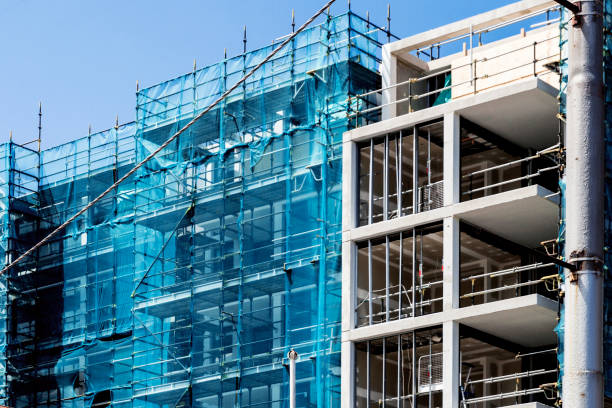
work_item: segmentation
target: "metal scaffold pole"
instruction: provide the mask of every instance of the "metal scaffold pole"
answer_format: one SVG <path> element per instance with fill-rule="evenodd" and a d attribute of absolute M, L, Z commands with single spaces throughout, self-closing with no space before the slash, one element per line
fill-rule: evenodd
<path fill-rule="evenodd" d="M 566 202 L 566 244 L 565 255 L 569 263 L 576 265 L 576 271 L 565 270 L 565 342 L 564 374 L 562 382 L 563 406 L 596 408 L 603 406 L 603 275 L 604 180 L 604 142 L 603 53 L 603 0 L 580 1 L 569 8 L 574 14 L 569 24 L 569 80 L 567 94 L 567 164 L 565 176 L 567 185 Z"/>
<path fill-rule="evenodd" d="M 115 190 L 120 184 L 127 180 L 143 166 L 155 157 L 186 131 L 194 124 L 223 101 L 231 94 L 251 77 L 277 54 L 299 34 L 303 31 L 322 14 L 331 7 L 336 0 L 329 0 L 325 5 L 314 14 L 301 26 L 272 51 L 260 62 L 209 105 L 201 111 L 186 124 L 128 171 L 105 190 L 91 201 L 85 206 L 45 236 L 45 237 L 0 270 L 0 275 L 5 273 L 34 252 L 47 243 L 61 231 L 86 212 L 98 202 L 111 192 Z M 12 140 L 12 131 L 10 139 Z"/>
<path fill-rule="evenodd" d="M 290 391 L 289 392 L 290 408 L 296 408 L 296 361 L 298 358 L 298 353 L 291 349 L 289 353 L 288 353 L 290 377 L 289 386 Z"/>

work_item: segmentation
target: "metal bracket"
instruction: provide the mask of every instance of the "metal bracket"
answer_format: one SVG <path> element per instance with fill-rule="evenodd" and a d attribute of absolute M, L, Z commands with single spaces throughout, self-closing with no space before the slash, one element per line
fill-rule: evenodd
<path fill-rule="evenodd" d="M 596 16 L 603 17 L 603 9 L 599 10 L 598 8 L 595 12 L 582 12 L 582 3 L 597 3 L 602 8 L 602 0 L 584 0 L 573 3 L 567 0 L 553 0 L 573 13 L 573 16 L 570 23 L 574 26 L 579 26 L 582 22 L 582 17 L 587 16 Z"/>
<path fill-rule="evenodd" d="M 570 11 L 575 14 L 579 13 L 581 9 L 579 5 L 571 2 L 567 0 L 553 0 L 557 3 L 563 7 L 567 8 Z"/>
<path fill-rule="evenodd" d="M 327 82 L 327 81 L 324 76 L 319 75 L 316 70 L 309 70 L 311 71 L 307 71 L 306 74 L 316 78 L 320 80 L 322 82 L 326 84 Z"/>
<path fill-rule="evenodd" d="M 592 274 L 601 275 L 604 262 L 601 258 L 597 257 L 573 257 L 568 260 L 568 263 L 575 265 L 576 270 L 570 271 L 569 280 L 571 282 L 577 282 L 580 274 Z M 577 264 L 581 262 L 592 262 L 597 266 L 592 270 L 582 270 Z"/>
<path fill-rule="evenodd" d="M 567 263 L 584 262 L 591 262 L 603 264 L 604 261 L 601 258 L 597 257 L 578 257 L 574 258 L 570 258 Z"/>

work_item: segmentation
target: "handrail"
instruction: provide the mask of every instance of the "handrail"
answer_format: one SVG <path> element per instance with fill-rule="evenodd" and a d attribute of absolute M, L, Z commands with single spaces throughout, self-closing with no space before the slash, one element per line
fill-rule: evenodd
<path fill-rule="evenodd" d="M 480 380 L 467 381 L 465 385 L 477 384 L 481 383 L 488 384 L 507 381 L 522 378 L 530 377 L 548 374 L 557 372 L 557 369 L 537 369 L 528 371 L 510 374 L 494 377 L 485 378 Z"/>
<path fill-rule="evenodd" d="M 558 11 L 562 8 L 558 6 L 553 6 L 546 9 L 540 10 L 499 23 L 480 29 L 476 30 L 442 41 L 432 43 L 426 46 L 417 48 L 415 51 L 425 50 L 455 42 L 468 37 L 479 34 L 488 33 L 511 25 L 523 21 L 528 20 L 534 17 L 556 11 Z"/>
<path fill-rule="evenodd" d="M 478 397 L 465 400 L 464 402 L 466 405 L 470 405 L 479 403 L 484 402 L 496 400 L 500 400 L 522 396 L 525 396 L 540 393 L 544 393 L 544 390 L 538 387 L 524 390 L 515 391 L 503 393 L 482 397 Z"/>
<path fill-rule="evenodd" d="M 516 182 L 533 178 L 541 176 L 544 173 L 561 168 L 561 165 L 556 165 L 537 170 L 535 173 L 523 176 L 489 185 L 488 185 L 463 192 L 462 195 L 466 195 L 498 187 Z"/>
<path fill-rule="evenodd" d="M 508 167 L 524 162 L 539 158 L 545 155 L 558 152 L 560 148 L 560 144 L 556 144 L 552 146 L 539 151 L 534 154 L 530 156 L 487 168 L 475 171 L 471 173 L 462 176 L 462 178 L 469 178 L 473 176 L 485 173 L 503 168 Z"/>
<path fill-rule="evenodd" d="M 475 94 L 483 90 L 478 90 L 475 85 L 477 81 L 499 76 L 506 73 L 530 66 L 534 67 L 533 71 L 529 76 L 536 77 L 552 73 L 559 74 L 555 71 L 551 70 L 537 70 L 537 64 L 550 59 L 560 57 L 560 52 L 553 52 L 548 55 L 539 57 L 536 56 L 536 46 L 552 41 L 560 39 L 559 34 L 554 36 L 530 43 L 526 45 L 521 44 L 520 46 L 491 57 L 471 58 L 469 62 L 446 69 L 441 70 L 430 73 L 422 77 L 414 78 L 386 86 L 376 90 L 370 91 L 347 98 L 346 102 L 348 106 L 347 117 L 355 117 L 375 111 L 379 111 L 386 107 L 406 102 L 409 102 L 409 111 L 413 111 L 411 102 L 436 94 L 463 86 L 467 84 L 474 84 L 474 90 L 463 96 Z M 496 59 L 518 52 L 523 51 L 530 48 L 534 48 L 534 54 L 533 59 L 526 63 L 515 65 L 501 71 L 490 74 L 477 75 L 473 68 L 479 63 L 490 62 Z M 422 82 L 437 76 L 451 73 L 457 70 L 470 67 L 472 73 L 469 79 L 420 94 L 412 94 L 413 85 L 417 83 Z M 384 92 L 408 85 L 408 96 L 403 98 L 364 109 L 360 109 L 360 101 L 367 105 L 373 101 L 369 97 L 375 94 L 381 96 Z M 493 87 L 500 86 L 508 82 L 493 85 Z M 524 75 L 518 78 L 512 80 L 524 79 Z M 355 110 L 355 105 L 354 101 L 358 102 Z"/>
<path fill-rule="evenodd" d="M 516 289 L 528 286 L 534 286 L 546 281 L 546 279 L 542 278 L 526 282 L 502 286 L 475 292 L 468 293 L 460 296 L 460 299 L 467 299 L 476 297 L 482 295 L 500 292 L 511 289 Z"/>
<path fill-rule="evenodd" d="M 537 263 L 509 268 L 492 272 L 485 273 L 478 275 L 474 275 L 467 277 L 461 279 L 461 282 L 470 281 L 476 279 L 488 277 L 496 277 L 503 276 L 519 272 L 534 270 L 556 265 L 552 263 L 547 263 L 537 262 Z"/>

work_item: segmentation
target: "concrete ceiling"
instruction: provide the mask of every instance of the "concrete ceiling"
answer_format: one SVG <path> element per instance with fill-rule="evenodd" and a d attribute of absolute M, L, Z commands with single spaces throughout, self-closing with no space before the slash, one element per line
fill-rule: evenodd
<path fill-rule="evenodd" d="M 536 87 L 522 92 L 509 95 L 486 103 L 475 105 L 459 110 L 460 115 L 522 147 L 529 147 L 540 149 L 551 146 L 557 143 L 559 121 L 557 117 L 559 107 L 554 92 L 554 88 L 548 86 L 544 89 Z"/>
<path fill-rule="evenodd" d="M 461 323 L 481 331 L 526 347 L 535 347 L 548 345 L 556 343 L 556 336 L 553 330 L 556 324 L 556 317 L 555 302 L 541 297 L 544 302 L 528 304 L 521 307 L 509 308 L 486 314 L 464 318 L 460 320 Z M 519 303 L 528 299 L 520 298 L 505 301 Z"/>
<path fill-rule="evenodd" d="M 539 195 L 511 201 L 493 206 L 468 211 L 460 215 L 461 219 L 502 237 L 525 246 L 532 248 L 539 246 L 540 242 L 556 238 L 558 225 L 559 213 L 558 206 L 551 200 Z"/>

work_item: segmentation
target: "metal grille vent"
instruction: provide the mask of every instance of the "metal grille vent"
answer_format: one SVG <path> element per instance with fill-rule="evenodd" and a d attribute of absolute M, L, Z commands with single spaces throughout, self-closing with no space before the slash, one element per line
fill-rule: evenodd
<path fill-rule="evenodd" d="M 420 212 L 427 211 L 443 207 L 443 180 L 438 182 L 423 186 L 419 188 L 419 196 Z"/>
<path fill-rule="evenodd" d="M 426 393 L 441 390 L 443 385 L 443 353 L 437 353 L 435 354 L 421 356 L 418 361 L 418 393 Z"/>

